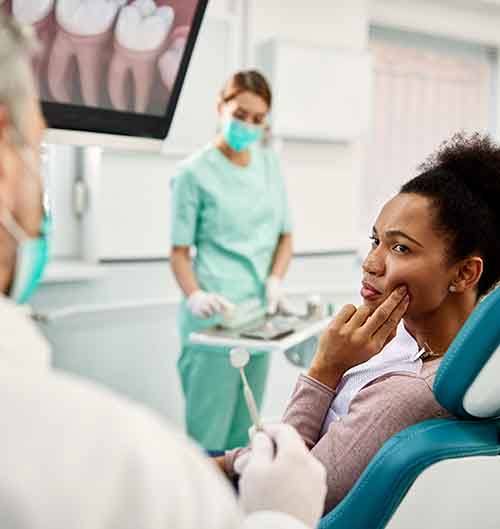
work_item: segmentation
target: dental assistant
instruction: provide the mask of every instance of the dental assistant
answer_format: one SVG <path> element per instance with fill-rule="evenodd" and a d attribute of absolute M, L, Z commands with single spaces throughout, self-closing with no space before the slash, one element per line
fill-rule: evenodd
<path fill-rule="evenodd" d="M 275 154 L 261 143 L 272 97 L 268 83 L 260 73 L 252 70 L 235 73 L 222 90 L 218 104 L 221 129 L 215 140 L 183 162 L 172 183 L 172 234 L 171 267 L 185 298 L 180 307 L 179 324 L 182 350 L 178 366 L 186 402 L 186 420 L 188 433 L 207 449 L 218 450 L 229 449 L 247 441 L 247 431 L 251 423 L 244 400 L 239 373 L 230 366 L 228 349 L 189 344 L 189 333 L 220 323 L 221 314 L 254 297 L 273 314 L 283 302 L 282 282 L 292 255 L 291 224 L 284 183 Z M 269 354 L 264 351 L 254 352 L 245 370 L 259 407 L 262 401 L 269 363 Z M 192 259 L 191 248 L 196 248 L 196 256 Z"/>
<path fill-rule="evenodd" d="M 99 386 L 50 368 L 50 347 L 29 316 L 27 308 L 19 306 L 34 292 L 48 258 L 48 233 L 44 228 L 39 150 L 45 125 L 36 96 L 34 80 L 31 72 L 32 40 L 23 28 L 0 14 L 0 414 L 2 425 L 0 440 L 0 528 L 5 529 L 67 529 L 73 527 L 92 529 L 196 529 L 313 529 L 318 521 L 326 492 L 325 469 L 309 453 L 296 431 L 288 426 L 257 433 L 251 440 L 255 454 L 242 478 L 239 502 L 214 465 L 203 456 L 199 448 L 155 414 Z"/>

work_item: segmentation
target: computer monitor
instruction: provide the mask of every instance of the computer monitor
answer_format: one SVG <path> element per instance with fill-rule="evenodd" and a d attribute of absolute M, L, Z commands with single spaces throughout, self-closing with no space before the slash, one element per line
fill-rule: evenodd
<path fill-rule="evenodd" d="M 208 0 L 0 0 L 0 7 L 19 21 L 33 26 L 41 45 L 41 50 L 33 64 L 45 116 L 50 128 L 138 137 L 162 140 L 167 136 Z"/>

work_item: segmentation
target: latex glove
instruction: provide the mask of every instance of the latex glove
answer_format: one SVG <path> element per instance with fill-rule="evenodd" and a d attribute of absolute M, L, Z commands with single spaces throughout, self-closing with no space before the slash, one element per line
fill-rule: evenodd
<path fill-rule="evenodd" d="M 217 314 L 234 310 L 234 305 L 221 295 L 214 293 L 208 293 L 201 290 L 197 290 L 190 295 L 187 300 L 187 305 L 192 314 L 201 318 L 208 318 Z"/>
<path fill-rule="evenodd" d="M 250 459 L 252 453 L 249 449 L 239 456 L 237 458 L 234 462 L 233 467 L 235 473 L 239 475 L 241 475 L 244 471 Z"/>
<path fill-rule="evenodd" d="M 279 511 L 294 517 L 312 528 L 316 526 L 322 514 L 327 490 L 326 483 L 326 471 L 323 465 L 310 454 L 296 430 L 288 424 L 265 426 L 265 432 L 259 431 L 253 437 L 251 445 L 252 450 L 241 476 L 239 484 L 241 506 L 248 514 L 259 511 Z"/>
<path fill-rule="evenodd" d="M 276 276 L 270 275 L 266 282 L 266 296 L 268 304 L 267 309 L 267 314 L 272 315 L 276 314 L 278 312 L 285 315 L 292 315 L 297 314 L 297 310 L 292 306 L 286 298 L 283 291 L 281 279 Z"/>
<path fill-rule="evenodd" d="M 268 314 L 275 314 L 284 300 L 284 294 L 282 286 L 282 282 L 280 278 L 276 276 L 272 275 L 267 278 L 266 284 L 266 296 L 268 305 L 267 310 Z"/>

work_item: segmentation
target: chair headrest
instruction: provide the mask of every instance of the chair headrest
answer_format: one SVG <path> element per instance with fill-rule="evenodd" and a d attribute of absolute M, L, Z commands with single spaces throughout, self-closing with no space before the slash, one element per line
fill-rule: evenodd
<path fill-rule="evenodd" d="M 450 346 L 442 361 L 434 383 L 434 393 L 439 403 L 455 416 L 465 418 L 492 418 L 500 416 L 500 287 L 494 290 L 477 305 Z"/>

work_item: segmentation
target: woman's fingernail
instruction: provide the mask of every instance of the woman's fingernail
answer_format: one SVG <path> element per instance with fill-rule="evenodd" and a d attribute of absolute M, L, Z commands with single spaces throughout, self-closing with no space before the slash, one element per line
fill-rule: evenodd
<path fill-rule="evenodd" d="M 398 289 L 398 293 L 401 294 L 402 294 L 406 293 L 407 289 L 406 286 L 400 286 Z"/>

